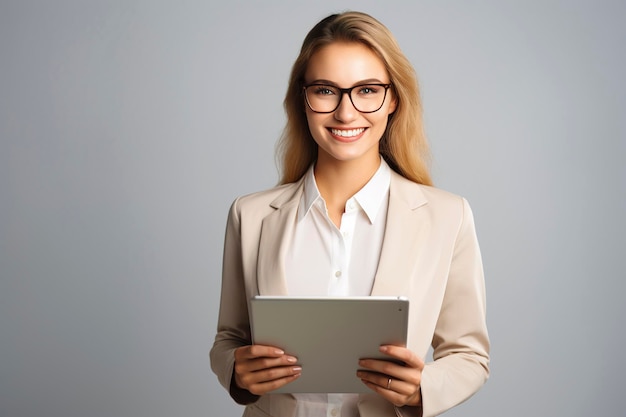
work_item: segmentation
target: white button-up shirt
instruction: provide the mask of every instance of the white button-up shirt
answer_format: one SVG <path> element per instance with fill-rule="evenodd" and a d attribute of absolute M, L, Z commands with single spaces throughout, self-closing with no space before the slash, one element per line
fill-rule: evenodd
<path fill-rule="evenodd" d="M 305 175 L 303 195 L 298 210 L 297 221 L 285 265 L 287 290 L 289 295 L 298 296 L 365 296 L 370 295 L 380 256 L 386 221 L 389 196 L 390 168 L 382 158 L 380 167 L 366 185 L 347 201 L 338 229 L 328 215 L 326 205 L 318 190 L 312 166 Z M 298 402 L 296 417 L 358 417 L 357 402 L 359 394 L 330 394 L 294 394 Z M 301 371 L 306 374 L 306 368 Z"/>

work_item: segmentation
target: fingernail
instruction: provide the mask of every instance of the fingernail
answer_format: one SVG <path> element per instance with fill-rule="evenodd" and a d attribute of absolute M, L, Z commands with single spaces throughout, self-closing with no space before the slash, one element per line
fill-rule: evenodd
<path fill-rule="evenodd" d="M 291 363 L 295 363 L 297 362 L 297 358 L 289 356 L 288 358 L 287 356 L 287 361 Z"/>
<path fill-rule="evenodd" d="M 283 350 L 277 349 L 276 348 L 275 353 L 279 355 L 283 355 L 285 352 Z"/>
<path fill-rule="evenodd" d="M 301 372 L 302 368 L 303 367 L 296 366 L 298 367 L 293 367 L 292 370 L 294 372 Z"/>

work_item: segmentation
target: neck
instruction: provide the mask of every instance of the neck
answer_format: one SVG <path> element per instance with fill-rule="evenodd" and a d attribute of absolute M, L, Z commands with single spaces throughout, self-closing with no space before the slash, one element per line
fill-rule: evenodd
<path fill-rule="evenodd" d="M 321 155 L 316 162 L 314 171 L 317 185 L 320 193 L 326 202 L 329 208 L 341 209 L 341 213 L 348 199 L 358 192 L 373 176 L 379 167 L 381 162 L 380 156 L 376 153 L 375 158 L 371 158 L 367 161 L 345 161 L 329 160 Z"/>

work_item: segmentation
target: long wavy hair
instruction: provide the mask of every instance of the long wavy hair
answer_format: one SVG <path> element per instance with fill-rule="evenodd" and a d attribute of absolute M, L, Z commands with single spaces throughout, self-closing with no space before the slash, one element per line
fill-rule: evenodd
<path fill-rule="evenodd" d="M 423 127 L 422 108 L 417 80 L 413 67 L 402 52 L 393 35 L 382 23 L 367 14 L 356 12 L 346 12 L 328 16 L 315 25 L 305 38 L 300 53 L 293 66 L 284 103 L 287 122 L 277 147 L 277 159 L 281 168 L 281 184 L 293 182 L 301 178 L 310 166 L 316 161 L 318 149 L 308 127 L 303 93 L 304 77 L 310 59 L 319 49 L 334 42 L 358 42 L 370 48 L 383 62 L 388 72 L 397 103 L 396 111 L 390 115 L 387 127 L 379 143 L 379 152 L 394 171 L 415 182 L 427 185 L 432 185 L 429 169 L 429 150 Z"/>

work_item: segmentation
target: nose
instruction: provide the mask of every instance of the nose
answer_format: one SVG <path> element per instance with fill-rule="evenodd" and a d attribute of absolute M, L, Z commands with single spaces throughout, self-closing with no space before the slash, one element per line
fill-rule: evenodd
<path fill-rule="evenodd" d="M 334 111 L 334 118 L 338 121 L 345 123 L 355 120 L 358 116 L 358 110 L 354 106 L 349 96 L 349 92 L 345 91 L 342 94 L 338 108 Z"/>

